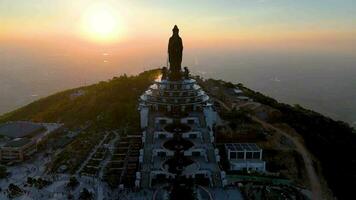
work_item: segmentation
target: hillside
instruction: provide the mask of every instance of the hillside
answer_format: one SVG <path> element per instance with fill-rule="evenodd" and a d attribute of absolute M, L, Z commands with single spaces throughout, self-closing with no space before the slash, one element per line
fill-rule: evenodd
<path fill-rule="evenodd" d="M 140 74 L 136 76 L 128 76 L 124 75 L 107 81 L 103 81 L 96 84 L 79 88 L 67 90 L 36 101 L 12 112 L 5 114 L 0 117 L 0 122 L 19 120 L 29 120 L 37 122 L 57 122 L 64 123 L 67 127 L 81 125 L 90 122 L 98 122 L 97 124 L 104 127 L 114 128 L 124 124 L 138 121 L 137 102 L 138 98 L 157 76 L 159 72 L 158 70 L 151 70 Z"/>
<path fill-rule="evenodd" d="M 124 127 L 125 131 L 120 131 L 120 136 L 123 133 L 140 133 L 139 120 L 139 113 L 137 110 L 138 98 L 157 77 L 159 74 L 159 70 L 150 70 L 142 73 L 136 76 L 129 76 L 124 75 L 107 81 L 103 81 L 97 84 L 64 91 L 36 101 L 28 105 L 0 117 L 0 124 L 7 121 L 28 120 L 36 122 L 55 122 L 64 123 L 64 129 L 55 134 L 51 134 L 47 141 L 38 147 L 54 153 L 52 162 L 46 166 L 47 171 L 54 172 L 67 172 L 74 174 L 80 167 L 90 154 L 94 146 L 98 145 L 101 140 L 106 137 L 107 131 L 116 130 L 120 130 Z M 65 170 L 58 170 L 65 165 Z M 112 138 L 114 134 L 110 134 L 108 138 Z M 75 137 L 70 136 L 73 133 Z"/>
<path fill-rule="evenodd" d="M 272 123 L 285 123 L 293 128 L 302 136 L 309 151 L 320 161 L 322 169 L 322 173 L 336 196 L 340 199 L 347 199 L 352 195 L 354 186 L 356 185 L 356 158 L 355 154 L 356 150 L 356 131 L 346 123 L 341 121 L 336 121 L 311 110 L 306 109 L 299 105 L 292 106 L 287 104 L 277 102 L 277 101 L 260 93 L 251 90 L 241 85 L 240 86 L 247 95 L 256 101 L 272 107 L 280 111 L 281 115 L 269 121 Z"/>
<path fill-rule="evenodd" d="M 137 110 L 138 97 L 144 92 L 159 74 L 159 70 L 150 70 L 142 73 L 136 76 L 128 76 L 124 75 L 107 81 L 103 81 L 97 84 L 64 91 L 36 101 L 28 105 L 0 117 L 0 123 L 17 120 L 28 120 L 38 122 L 57 122 L 64 123 L 66 127 L 73 128 L 85 125 L 91 125 L 97 130 L 101 129 L 105 130 L 116 129 L 128 125 L 137 132 L 139 132 L 139 114 Z M 274 124 L 287 124 L 291 127 L 304 139 L 306 147 L 320 162 L 321 168 L 321 172 L 335 195 L 340 199 L 347 199 L 353 192 L 353 188 L 356 184 L 356 158 L 354 152 L 356 152 L 356 135 L 354 130 L 350 126 L 343 122 L 331 119 L 313 111 L 304 108 L 298 105 L 293 106 L 286 104 L 280 103 L 273 99 L 262 94 L 249 89 L 241 84 L 233 85 L 235 84 L 214 80 L 214 84 L 223 84 L 227 88 L 239 87 L 246 95 L 254 100 L 279 111 L 281 113 L 267 122 Z M 83 144 L 83 140 L 76 139 L 66 146 L 64 151 L 61 152 L 54 161 L 53 168 L 57 168 L 64 163 L 69 164 L 72 173 L 77 169 L 79 164 L 87 155 L 93 145 L 98 142 L 99 137 L 95 131 L 90 130 L 81 132 L 78 138 L 84 137 L 88 137 L 92 144 Z"/>

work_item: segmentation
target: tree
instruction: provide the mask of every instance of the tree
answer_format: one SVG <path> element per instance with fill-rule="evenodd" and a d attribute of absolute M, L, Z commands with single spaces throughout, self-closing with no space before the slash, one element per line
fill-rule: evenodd
<path fill-rule="evenodd" d="M 1 165 L 0 166 L 0 179 L 5 178 L 7 177 L 8 173 L 7 172 L 7 168 L 5 166 Z"/>
<path fill-rule="evenodd" d="M 183 199 L 188 200 L 195 200 L 197 199 L 197 195 L 196 190 L 194 183 L 190 180 L 175 180 L 172 185 L 172 186 L 169 197 L 170 197 L 170 200 L 179 200 Z"/>
<path fill-rule="evenodd" d="M 31 177 L 28 177 L 27 180 L 27 185 L 28 183 L 31 187 L 33 185 L 34 181 L 35 180 Z"/>
<path fill-rule="evenodd" d="M 92 200 L 93 198 L 93 194 L 90 192 L 85 188 L 81 191 L 79 198 L 81 200 Z"/>
<path fill-rule="evenodd" d="M 76 188 L 79 184 L 78 179 L 77 181 L 76 177 L 72 176 L 67 184 L 67 188 L 68 186 L 71 190 L 72 189 Z"/>
<path fill-rule="evenodd" d="M 8 186 L 8 197 L 11 198 L 17 197 L 21 195 L 23 192 L 23 190 L 18 186 L 12 183 Z"/>

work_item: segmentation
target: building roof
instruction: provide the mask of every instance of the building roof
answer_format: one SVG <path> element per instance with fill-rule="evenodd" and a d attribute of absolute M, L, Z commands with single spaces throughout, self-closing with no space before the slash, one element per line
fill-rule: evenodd
<path fill-rule="evenodd" d="M 244 92 L 242 90 L 238 89 L 234 89 L 234 93 L 237 94 L 242 94 Z"/>
<path fill-rule="evenodd" d="M 16 138 L 23 137 L 34 134 L 41 131 L 45 129 L 45 127 L 39 124 L 34 123 L 30 122 L 20 121 L 16 121 L 18 122 L 10 122 L 3 124 L 0 125 L 0 135 L 12 138 Z"/>
<path fill-rule="evenodd" d="M 233 151 L 259 151 L 262 149 L 260 148 L 254 143 L 227 143 L 229 144 L 225 144 L 225 148 L 228 150 Z"/>
<path fill-rule="evenodd" d="M 242 96 L 238 96 L 237 98 L 241 100 L 248 100 L 249 98 L 250 97 Z"/>
<path fill-rule="evenodd" d="M 31 143 L 31 140 L 27 138 L 16 138 L 12 140 L 4 145 L 4 147 L 21 147 L 29 143 L 30 141 Z"/>

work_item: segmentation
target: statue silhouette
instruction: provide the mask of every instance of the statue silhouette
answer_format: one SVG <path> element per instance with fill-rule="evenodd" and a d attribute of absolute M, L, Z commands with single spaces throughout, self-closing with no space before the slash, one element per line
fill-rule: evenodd
<path fill-rule="evenodd" d="M 174 77 L 178 78 L 181 73 L 181 69 L 182 55 L 183 47 L 182 40 L 179 35 L 179 30 L 177 26 L 178 25 L 175 25 L 172 31 L 173 31 L 173 35 L 170 37 L 168 47 L 169 61 L 170 65 L 169 69 L 173 76 Z"/>
<path fill-rule="evenodd" d="M 163 67 L 162 70 L 162 75 L 161 79 L 163 80 L 167 79 L 168 73 L 167 67 Z"/>
<path fill-rule="evenodd" d="M 184 67 L 184 77 L 185 79 L 189 79 L 189 72 L 190 74 L 188 67 Z"/>

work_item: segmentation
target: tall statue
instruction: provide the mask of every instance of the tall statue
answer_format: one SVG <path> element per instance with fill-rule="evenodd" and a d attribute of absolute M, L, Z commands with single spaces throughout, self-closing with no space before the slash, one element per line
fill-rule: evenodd
<path fill-rule="evenodd" d="M 172 31 L 173 31 L 173 35 L 170 37 L 168 47 L 169 60 L 170 66 L 169 70 L 173 73 L 180 73 L 181 69 L 182 55 L 183 47 L 182 40 L 179 35 L 179 30 L 177 26 L 178 25 L 175 25 Z"/>
<path fill-rule="evenodd" d="M 168 72 L 167 67 L 163 67 L 162 70 L 162 75 L 161 79 L 163 80 L 167 79 L 168 76 Z"/>

